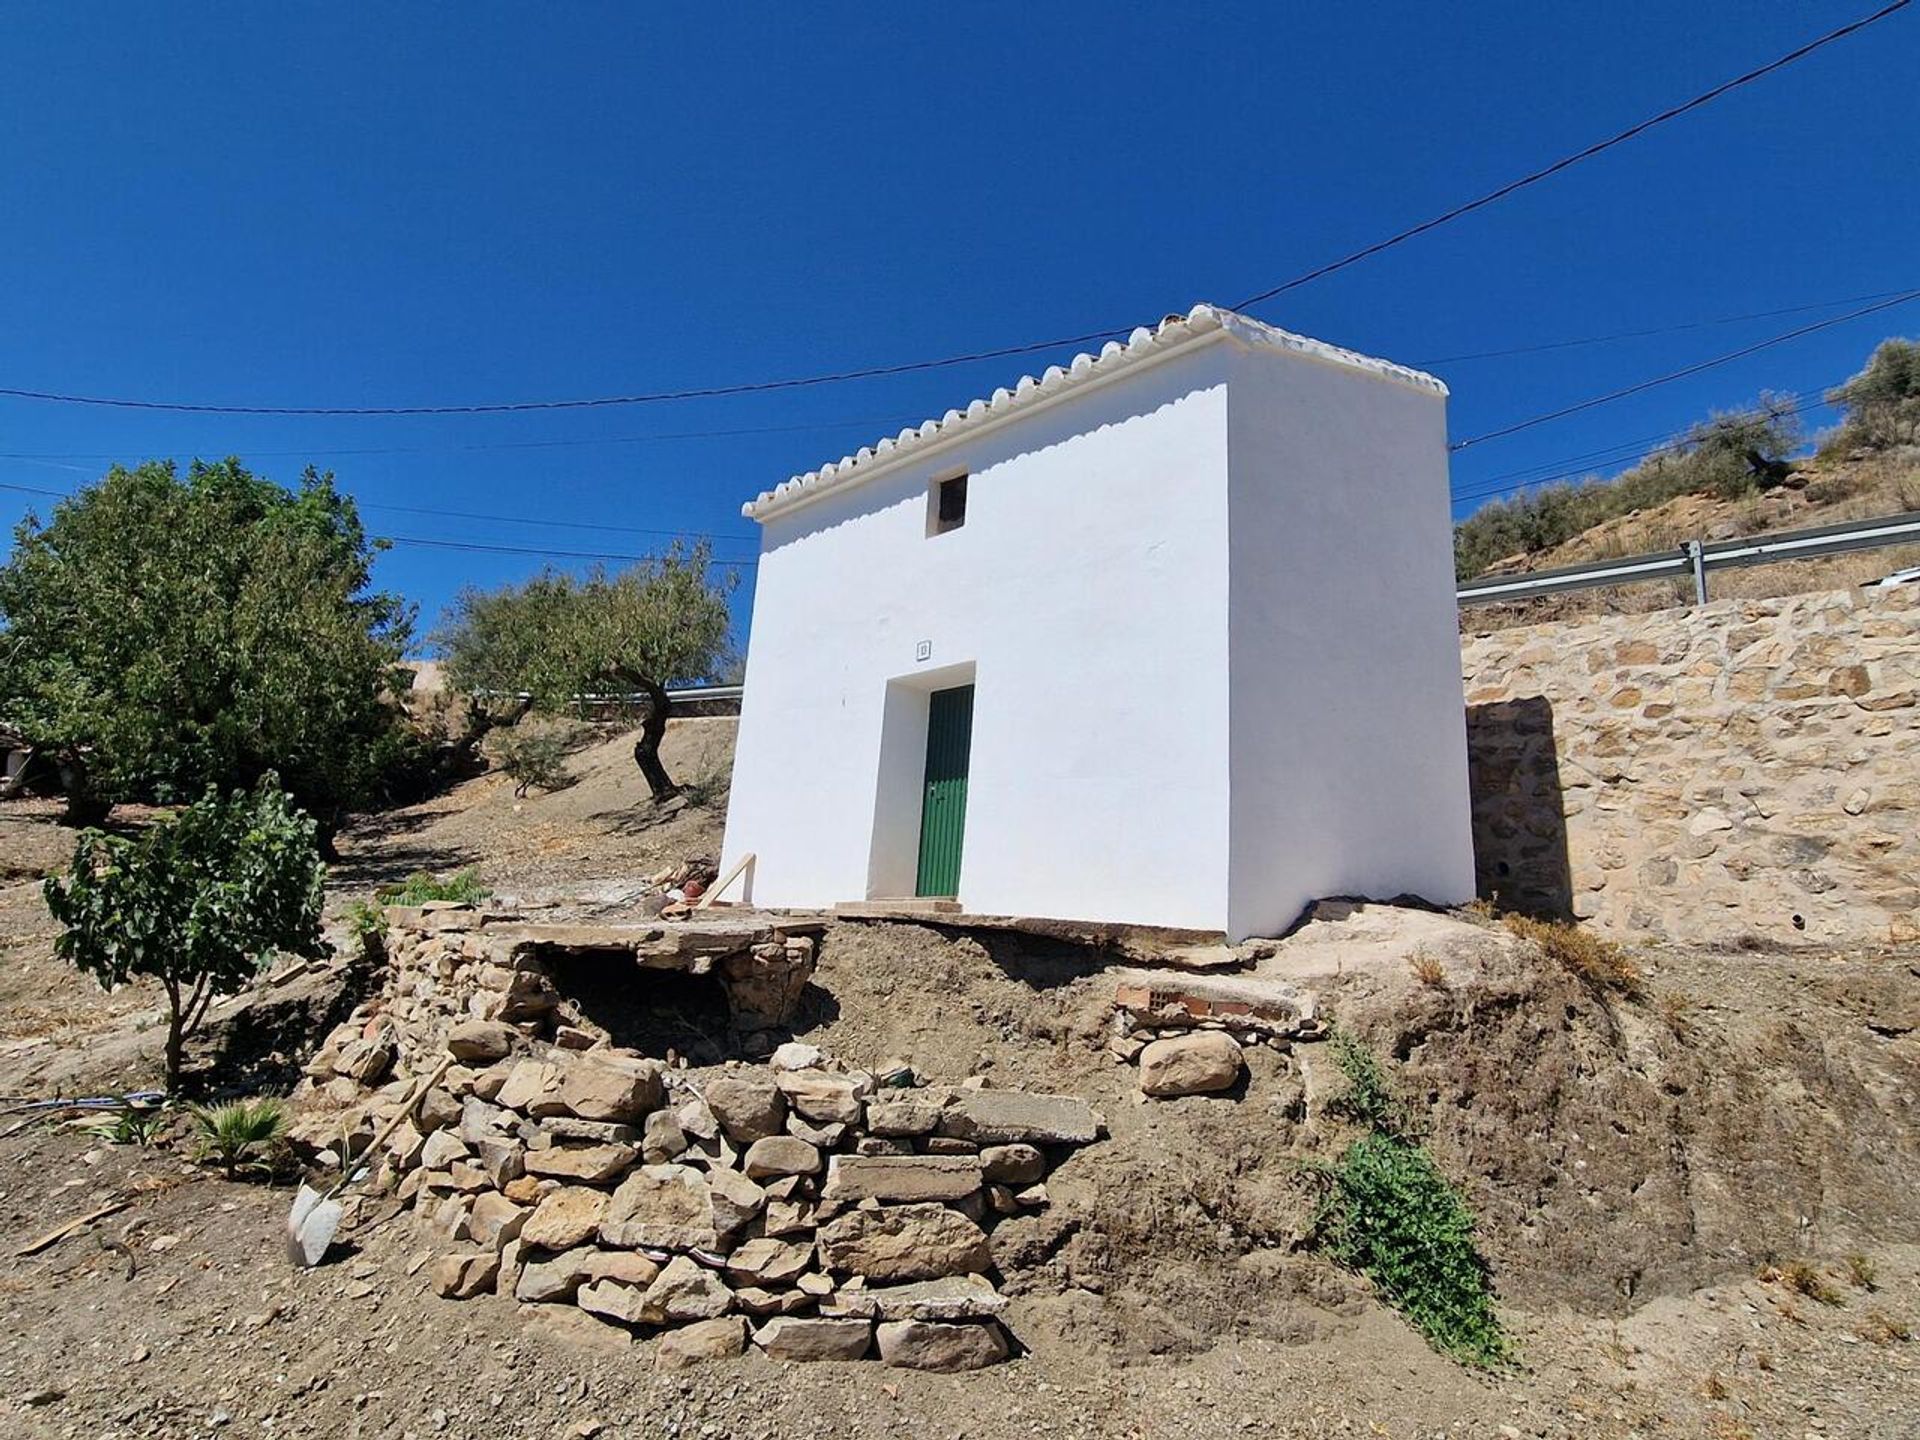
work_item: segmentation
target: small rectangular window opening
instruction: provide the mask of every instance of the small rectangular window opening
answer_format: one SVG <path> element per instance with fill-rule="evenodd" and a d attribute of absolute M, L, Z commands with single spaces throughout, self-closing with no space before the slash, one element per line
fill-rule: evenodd
<path fill-rule="evenodd" d="M 936 481 L 931 490 L 928 535 L 936 535 L 960 528 L 966 521 L 967 476 L 962 474 Z"/>

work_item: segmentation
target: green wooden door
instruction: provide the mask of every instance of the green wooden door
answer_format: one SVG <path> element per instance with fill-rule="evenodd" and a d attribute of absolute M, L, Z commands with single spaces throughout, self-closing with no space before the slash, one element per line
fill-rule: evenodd
<path fill-rule="evenodd" d="M 930 701 L 921 833 L 916 895 L 933 897 L 957 896 L 965 821 L 974 688 L 971 684 L 933 692 Z"/>

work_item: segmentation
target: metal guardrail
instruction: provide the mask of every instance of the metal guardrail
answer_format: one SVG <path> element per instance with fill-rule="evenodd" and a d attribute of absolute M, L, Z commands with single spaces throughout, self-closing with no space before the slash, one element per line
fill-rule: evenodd
<path fill-rule="evenodd" d="M 1697 603 L 1708 600 L 1708 578 L 1712 571 L 1824 557 L 1870 549 L 1920 543 L 1920 510 L 1883 518 L 1721 541 L 1690 540 L 1677 549 L 1518 575 L 1480 577 L 1457 588 L 1457 599 L 1460 606 L 1526 599 L 1584 589 L 1668 578 L 1693 578 Z"/>

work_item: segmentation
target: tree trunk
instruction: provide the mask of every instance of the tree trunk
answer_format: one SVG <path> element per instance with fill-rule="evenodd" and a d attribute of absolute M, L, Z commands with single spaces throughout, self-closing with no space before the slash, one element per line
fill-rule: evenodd
<path fill-rule="evenodd" d="M 99 795 L 92 786 L 89 768 L 80 755 L 68 754 L 60 757 L 57 763 L 66 799 L 65 823 L 77 826 L 94 826 L 103 823 L 112 811 L 112 801 Z"/>
<path fill-rule="evenodd" d="M 170 1094 L 177 1091 L 182 1069 L 186 1019 L 178 986 L 170 983 L 167 987 L 168 1003 L 168 1027 L 165 1045 L 165 1088 Z"/>
<path fill-rule="evenodd" d="M 648 783 L 652 799 L 658 804 L 679 794 L 679 788 L 669 775 L 659 757 L 658 749 L 666 730 L 672 702 L 664 687 L 650 679 L 636 677 L 637 686 L 645 692 L 648 698 L 647 710 L 633 751 L 635 763 Z"/>

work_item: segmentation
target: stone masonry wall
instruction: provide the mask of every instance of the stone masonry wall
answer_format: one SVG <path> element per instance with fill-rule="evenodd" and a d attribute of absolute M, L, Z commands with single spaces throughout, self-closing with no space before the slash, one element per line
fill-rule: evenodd
<path fill-rule="evenodd" d="M 1513 908 L 1569 914 L 1623 937 L 1882 942 L 1920 939 L 1920 585 L 1879 592 L 1843 591 L 1517 628 L 1462 641 L 1479 892 Z"/>

